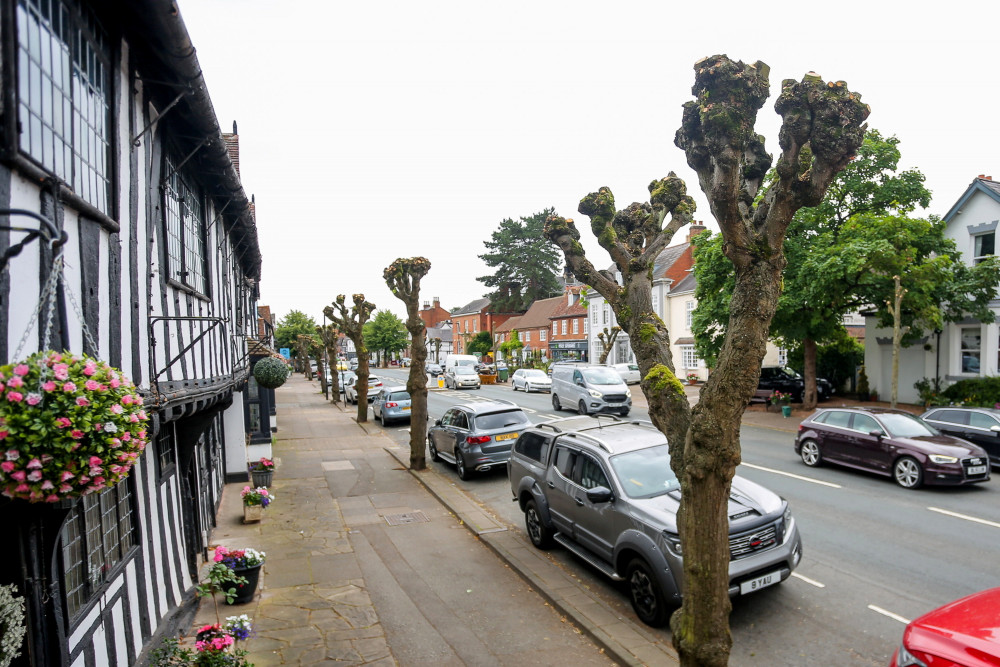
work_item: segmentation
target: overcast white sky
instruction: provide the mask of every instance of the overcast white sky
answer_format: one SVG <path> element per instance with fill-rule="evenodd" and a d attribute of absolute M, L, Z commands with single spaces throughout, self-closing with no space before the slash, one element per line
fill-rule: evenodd
<path fill-rule="evenodd" d="M 672 141 L 693 82 L 693 63 L 717 52 L 748 62 L 762 60 L 771 67 L 772 96 L 758 117 L 769 153 L 777 150 L 778 117 L 773 110 L 773 95 L 782 81 L 814 70 L 826 80 L 843 80 L 872 107 L 869 126 L 901 138 L 902 166 L 921 168 L 935 197 L 927 213 L 944 214 L 979 173 L 1000 176 L 1000 134 L 995 127 L 1000 91 L 996 81 L 997 4 L 956 2 L 929 5 L 868 2 L 683 3 L 662 1 L 508 0 L 504 2 L 359 0 L 178 0 L 223 131 L 239 126 L 242 178 L 246 192 L 255 195 L 263 263 L 262 300 L 279 319 L 295 308 L 321 320 L 323 308 L 341 294 L 363 293 L 378 307 L 405 316 L 403 304 L 390 294 L 381 271 L 398 257 L 426 256 L 433 266 L 422 284 L 421 300 L 438 297 L 448 310 L 483 296 L 483 244 L 502 219 L 531 215 L 547 207 L 586 224 L 575 208 L 584 195 L 606 185 L 613 190 L 619 207 L 648 198 L 647 183 L 673 170 L 686 180 L 699 205 L 697 217 L 716 230 L 695 176 Z M 611 263 L 582 224 L 587 255 L 600 266 Z"/>

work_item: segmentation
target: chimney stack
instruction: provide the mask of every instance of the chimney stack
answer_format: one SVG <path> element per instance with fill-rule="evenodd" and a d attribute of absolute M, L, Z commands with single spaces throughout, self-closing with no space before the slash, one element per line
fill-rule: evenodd
<path fill-rule="evenodd" d="M 430 305 L 428 301 L 425 300 L 423 303 L 423 309 L 425 310 L 429 309 Z"/>
<path fill-rule="evenodd" d="M 440 301 L 439 297 L 434 296 L 436 297 L 433 297 L 433 304 L 435 308 L 440 307 Z"/>
<path fill-rule="evenodd" d="M 690 225 L 688 235 L 687 242 L 691 242 L 695 236 L 705 231 L 706 231 L 707 227 L 700 222 L 695 222 Z"/>
<path fill-rule="evenodd" d="M 992 181 L 992 176 L 980 174 L 978 177 L 979 179 L 988 181 Z"/>

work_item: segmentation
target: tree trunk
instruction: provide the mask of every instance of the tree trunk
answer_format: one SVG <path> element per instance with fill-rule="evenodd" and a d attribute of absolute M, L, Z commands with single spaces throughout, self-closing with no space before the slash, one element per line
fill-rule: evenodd
<path fill-rule="evenodd" d="M 899 364 L 899 360 L 901 349 L 901 341 L 903 333 L 903 328 L 901 324 L 901 302 L 906 291 L 902 289 L 900 275 L 895 275 L 894 280 L 894 297 L 892 305 L 893 324 L 891 389 L 890 394 L 890 408 L 897 408 Z"/>
<path fill-rule="evenodd" d="M 817 345 L 815 340 L 811 338 L 804 338 L 802 343 L 803 347 L 804 361 L 804 389 L 802 399 L 802 406 L 804 410 L 812 410 L 816 408 L 818 400 L 817 383 L 817 373 L 816 369 L 817 359 Z"/>

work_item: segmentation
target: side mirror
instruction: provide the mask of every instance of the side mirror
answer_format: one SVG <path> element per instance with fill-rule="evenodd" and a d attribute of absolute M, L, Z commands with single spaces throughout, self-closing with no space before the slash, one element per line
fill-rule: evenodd
<path fill-rule="evenodd" d="M 869 432 L 869 435 L 875 437 L 880 440 L 885 435 L 882 431 L 878 429 L 874 429 Z"/>
<path fill-rule="evenodd" d="M 596 504 L 599 503 L 603 503 L 612 501 L 614 497 L 612 491 L 606 487 L 602 486 L 599 486 L 586 490 L 586 496 L 589 501 Z"/>
<path fill-rule="evenodd" d="M 439 426 L 439 428 L 442 424 L 441 420 L 439 419 L 435 421 L 435 426 Z"/>
<path fill-rule="evenodd" d="M 990 430 L 995 434 L 996 434 L 1000 435 L 1000 425 L 995 425 L 990 428 Z"/>

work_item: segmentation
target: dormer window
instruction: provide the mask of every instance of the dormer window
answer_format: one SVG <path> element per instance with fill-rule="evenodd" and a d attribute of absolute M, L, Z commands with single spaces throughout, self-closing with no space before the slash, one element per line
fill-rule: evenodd
<path fill-rule="evenodd" d="M 976 265 L 988 257 L 995 255 L 995 232 L 988 232 L 990 233 L 980 234 L 973 237 L 974 249 L 974 262 Z"/>

